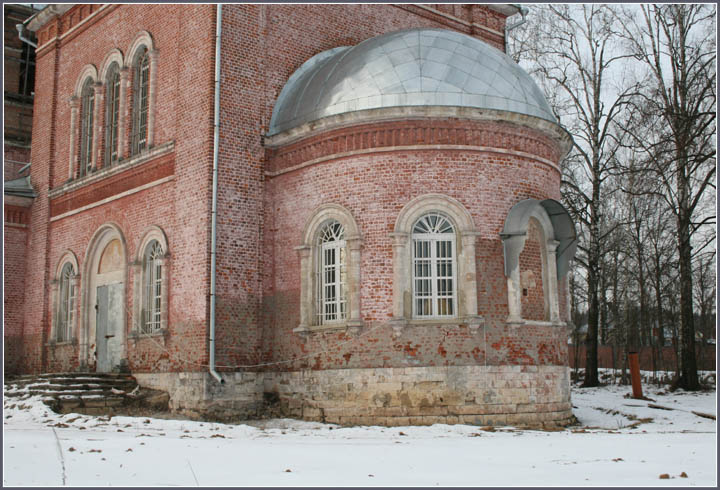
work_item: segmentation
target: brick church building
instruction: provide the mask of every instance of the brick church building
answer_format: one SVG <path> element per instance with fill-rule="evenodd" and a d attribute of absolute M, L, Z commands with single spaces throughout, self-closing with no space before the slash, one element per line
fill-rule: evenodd
<path fill-rule="evenodd" d="M 18 355 L 5 361 L 6 372 L 129 371 L 144 386 L 168 391 L 172 409 L 186 414 L 234 418 L 254 414 L 272 399 L 290 416 L 347 424 L 508 423 L 564 423 L 571 418 L 567 348 L 568 297 L 565 277 L 576 243 L 574 226 L 560 201 L 560 163 L 571 144 L 533 80 L 504 53 L 507 29 L 526 17 L 515 5 L 247 5 L 146 5 L 50 4 L 24 24 L 37 37 L 35 94 L 26 245 L 6 243 L 5 264 L 23 275 L 23 293 L 14 295 L 15 317 L 5 316 L 5 332 L 19 332 L 10 343 Z"/>

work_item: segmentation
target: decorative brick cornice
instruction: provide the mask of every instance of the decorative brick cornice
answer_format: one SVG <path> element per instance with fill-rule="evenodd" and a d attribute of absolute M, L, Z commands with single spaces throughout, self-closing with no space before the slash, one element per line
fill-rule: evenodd
<path fill-rule="evenodd" d="M 37 29 L 38 47 L 36 51 L 36 56 L 42 56 L 47 52 L 47 48 L 53 45 L 51 42 L 55 40 L 66 42 L 90 25 L 91 16 L 96 20 L 118 7 L 117 5 L 101 4 L 79 4 L 68 8 L 62 5 L 54 11 L 49 11 L 44 17 L 49 17 L 54 14 L 56 16 L 47 21 L 41 27 L 29 26 Z M 102 15 L 98 15 L 101 11 Z"/>
<path fill-rule="evenodd" d="M 147 161 L 140 165 L 133 166 L 125 171 L 114 174 L 92 185 L 81 187 L 51 198 L 50 209 L 51 218 L 85 207 L 91 204 L 144 185 L 157 180 L 172 176 L 174 172 L 175 154 L 171 152 Z"/>
<path fill-rule="evenodd" d="M 446 118 L 442 119 L 393 121 L 347 127 L 321 133 L 268 151 L 267 174 L 271 176 L 302 167 L 307 163 L 368 152 L 416 149 L 445 149 L 485 151 L 491 149 L 502 150 L 547 162 L 556 167 L 562 151 L 557 142 L 539 131 L 511 123 L 476 121 Z"/>

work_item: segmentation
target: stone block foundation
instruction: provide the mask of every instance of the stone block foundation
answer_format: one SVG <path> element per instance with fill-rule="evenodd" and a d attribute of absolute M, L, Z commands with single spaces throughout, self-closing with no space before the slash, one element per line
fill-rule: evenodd
<path fill-rule="evenodd" d="M 445 424 L 539 426 L 564 426 L 573 421 L 570 399 L 570 370 L 563 366 L 453 366 L 438 367 L 375 368 L 255 373 L 222 373 L 225 383 L 221 385 L 206 373 L 134 374 L 141 385 L 166 391 L 170 394 L 170 410 L 196 418 L 200 417 L 226 421 L 269 416 L 280 416 L 345 425 L 374 425 L 389 426 Z"/>

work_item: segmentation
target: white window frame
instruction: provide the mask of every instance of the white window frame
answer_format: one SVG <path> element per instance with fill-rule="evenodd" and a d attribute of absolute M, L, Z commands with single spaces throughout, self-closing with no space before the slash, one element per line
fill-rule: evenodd
<path fill-rule="evenodd" d="M 64 343 L 75 342 L 78 322 L 79 290 L 79 271 L 77 259 L 71 251 L 66 251 L 62 256 L 58 264 L 55 274 L 55 279 L 51 281 L 52 305 L 53 310 L 52 327 L 50 338 L 50 343 Z M 71 274 L 67 276 L 66 269 L 69 265 Z M 67 283 L 67 290 L 64 290 L 63 282 Z"/>
<path fill-rule="evenodd" d="M 393 291 L 392 318 L 389 323 L 392 327 L 395 335 L 399 335 L 408 323 L 466 324 L 475 332 L 485 320 L 478 313 L 477 290 L 476 240 L 479 233 L 475 228 L 472 216 L 469 212 L 458 200 L 444 194 L 426 194 L 416 197 L 404 205 L 397 218 L 394 230 L 390 235 L 393 246 Z M 454 228 L 454 296 L 454 315 L 429 317 L 414 315 L 415 304 L 414 265 L 414 242 L 413 237 L 416 224 L 421 217 L 432 213 L 438 214 L 447 218 Z"/>
<path fill-rule="evenodd" d="M 318 239 L 316 281 L 317 288 L 316 295 L 316 309 L 315 313 L 317 325 L 325 325 L 343 323 L 347 318 L 347 254 L 344 227 L 337 220 L 332 220 L 322 226 Z M 327 228 L 340 226 L 340 233 L 334 233 L 333 240 L 325 240 Z M 335 294 L 334 299 L 328 299 L 328 288 L 334 288 Z M 329 318 L 328 307 L 332 307 L 335 318 Z M 327 261 L 330 251 L 334 257 L 332 264 Z M 335 280 L 331 282 L 326 281 L 331 274 Z"/>
<path fill-rule="evenodd" d="M 419 218 L 413 228 L 417 225 L 417 222 L 429 216 L 436 216 L 446 221 L 452 229 L 451 233 L 412 233 L 412 284 L 413 298 L 412 309 L 413 318 L 422 319 L 442 319 L 453 318 L 457 316 L 457 252 L 455 232 L 455 227 L 451 219 L 439 213 L 428 213 Z M 439 243 L 447 243 L 451 252 L 450 261 L 452 273 L 448 276 L 438 276 L 439 261 L 448 259 L 438 257 L 438 247 Z M 451 314 L 442 314 L 438 313 L 440 299 L 451 299 L 452 310 Z M 418 295 L 418 280 L 430 280 L 430 295 Z M 441 295 L 439 291 L 440 280 L 452 280 L 451 295 Z M 429 275 L 418 278 L 417 273 L 419 261 L 429 261 Z M 424 314 L 418 311 L 418 301 L 430 299 L 430 314 Z M 418 258 L 417 252 L 419 243 L 428 243 L 430 256 Z"/>
<path fill-rule="evenodd" d="M 152 240 L 145 246 L 143 265 L 143 298 L 141 332 L 143 334 L 152 334 L 157 333 L 162 330 L 162 299 L 164 270 L 164 251 L 161 244 L 156 240 Z"/>
<path fill-rule="evenodd" d="M 170 267 L 171 263 L 167 238 L 161 227 L 152 225 L 146 233 L 138 246 L 135 260 L 132 265 L 134 272 L 134 285 L 133 316 L 131 330 L 131 337 L 163 335 L 168 334 L 169 284 Z M 156 242 L 161 254 L 154 259 L 148 275 L 147 262 L 148 251 Z M 146 328 L 149 323 L 151 328 Z"/>
<path fill-rule="evenodd" d="M 345 329 L 354 334 L 364 325 L 360 315 L 360 271 L 362 239 L 357 225 L 351 213 L 345 208 L 336 204 L 324 204 L 315 209 L 311 214 L 304 228 L 302 244 L 296 247 L 300 260 L 300 323 L 293 331 L 302 336 L 317 331 L 337 329 Z M 340 302 L 344 302 L 344 317 L 330 320 L 320 317 L 324 309 L 322 270 L 324 250 L 344 250 L 344 278 L 342 295 L 335 299 L 339 311 Z M 337 240 L 322 244 L 322 231 L 326 226 L 335 222 L 342 226 L 344 232 L 341 240 Z M 337 280 L 341 280 L 338 274 Z M 339 258 L 339 253 L 335 256 Z"/>
<path fill-rule="evenodd" d="M 71 340 L 76 316 L 76 302 L 77 294 L 75 280 L 76 272 L 71 263 L 67 262 L 62 266 L 59 287 L 59 296 L 56 335 L 55 340 L 58 342 L 67 342 Z"/>

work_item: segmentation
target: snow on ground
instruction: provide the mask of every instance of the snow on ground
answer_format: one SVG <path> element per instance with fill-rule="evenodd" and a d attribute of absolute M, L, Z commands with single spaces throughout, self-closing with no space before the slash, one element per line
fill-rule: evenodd
<path fill-rule="evenodd" d="M 197 486 L 459 486 L 717 486 L 716 422 L 690 412 L 716 414 L 716 392 L 687 393 L 680 391 L 671 394 L 662 388 L 643 386 L 644 394 L 654 401 L 628 399 L 631 387 L 614 385 L 597 388 L 572 388 L 573 411 L 581 424 L 561 431 L 520 430 L 509 427 L 492 429 L 463 425 L 435 425 L 428 427 L 339 427 L 335 425 L 279 419 L 234 425 L 140 417 L 98 417 L 75 414 L 57 415 L 44 406 L 37 397 L 4 400 L 3 485 L 133 486 L 168 485 Z M 650 402 L 673 410 L 648 408 Z"/>

